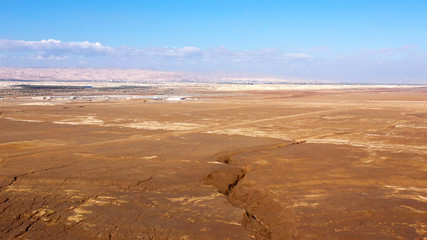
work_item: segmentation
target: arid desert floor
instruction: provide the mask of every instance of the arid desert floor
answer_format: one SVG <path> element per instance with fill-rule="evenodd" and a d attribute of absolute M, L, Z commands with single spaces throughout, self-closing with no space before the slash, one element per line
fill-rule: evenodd
<path fill-rule="evenodd" d="M 117 89 L 95 92 L 56 92 L 52 90 L 4 90 L 0 106 L 0 239 L 427 239 L 427 87 L 411 88 L 285 89 L 259 89 L 245 88 L 226 91 L 227 87 L 175 87 L 171 88 L 128 88 L 125 95 Z"/>

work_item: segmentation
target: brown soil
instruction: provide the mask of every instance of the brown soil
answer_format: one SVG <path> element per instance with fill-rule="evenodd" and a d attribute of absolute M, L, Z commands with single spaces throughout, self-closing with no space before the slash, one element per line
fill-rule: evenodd
<path fill-rule="evenodd" d="M 202 100 L 173 102 L 142 99 L 87 102 L 77 101 L 34 100 L 27 97 L 8 96 L 0 104 L 0 239 L 422 239 L 427 237 L 427 94 L 425 89 L 324 90 L 236 91 L 230 94 L 198 89 L 186 88 L 178 91 L 199 95 Z"/>

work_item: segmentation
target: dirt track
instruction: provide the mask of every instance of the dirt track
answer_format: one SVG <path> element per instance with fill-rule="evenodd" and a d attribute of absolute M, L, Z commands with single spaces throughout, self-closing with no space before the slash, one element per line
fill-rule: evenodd
<path fill-rule="evenodd" d="M 200 101 L 162 102 L 135 100 L 122 100 L 103 102 L 58 102 L 52 101 L 53 105 L 21 105 L 35 100 L 9 97 L 0 103 L 0 239 L 292 239 L 421 239 L 427 236 L 427 106 L 427 93 L 422 89 L 273 91 L 237 92 L 232 95 Z"/>

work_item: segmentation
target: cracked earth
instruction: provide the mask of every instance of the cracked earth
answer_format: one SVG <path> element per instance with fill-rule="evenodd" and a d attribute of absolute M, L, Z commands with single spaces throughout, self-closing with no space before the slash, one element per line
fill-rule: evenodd
<path fill-rule="evenodd" d="M 221 95 L 198 101 L 160 102 L 136 99 L 90 102 L 61 102 L 43 105 L 30 105 L 34 100 L 21 97 L 9 97 L 0 103 L 0 239 L 423 239 L 427 237 L 427 92 L 423 88 L 409 89 L 381 89 L 244 91 Z M 184 89 L 202 96 L 207 91 Z"/>

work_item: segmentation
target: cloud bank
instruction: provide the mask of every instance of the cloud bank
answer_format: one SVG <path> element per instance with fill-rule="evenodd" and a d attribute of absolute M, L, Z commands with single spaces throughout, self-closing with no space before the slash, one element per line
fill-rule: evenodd
<path fill-rule="evenodd" d="M 0 39 L 0 65 L 14 67 L 91 67 L 114 68 L 131 68 L 154 69 L 170 71 L 196 71 L 207 72 L 218 71 L 249 72 L 263 74 L 267 76 L 274 76 L 320 80 L 348 82 L 397 83 L 427 83 L 427 56 L 426 51 L 420 50 L 417 46 L 409 45 L 396 48 L 366 49 L 344 55 L 334 52 L 330 47 L 312 48 L 300 48 L 296 51 L 286 52 L 282 50 L 273 48 L 234 51 L 225 47 L 220 47 L 209 49 L 201 49 L 195 46 L 177 47 L 152 47 L 143 49 L 130 47 L 113 47 L 104 45 L 98 42 L 65 42 L 53 39 L 33 41 Z"/>
<path fill-rule="evenodd" d="M 94 43 L 91 43 L 87 41 L 83 42 L 63 42 L 58 40 L 52 39 L 38 41 L 34 41 L 14 40 L 0 39 L 0 50 L 13 51 L 34 51 L 51 53 L 64 54 L 69 53 L 89 55 L 94 54 L 110 54 L 116 52 L 112 47 L 104 46 L 98 42 Z"/>
<path fill-rule="evenodd" d="M 82 57 L 87 57 L 103 55 L 108 55 L 112 57 L 119 57 L 123 58 L 130 57 L 154 57 L 186 60 L 187 59 L 212 60 L 222 60 L 228 57 L 231 61 L 238 62 L 270 60 L 314 60 L 314 57 L 304 53 L 281 53 L 275 49 L 248 50 L 240 51 L 232 51 L 224 47 L 220 47 L 204 51 L 197 47 L 189 46 L 180 48 L 158 47 L 153 47 L 145 49 L 140 49 L 128 47 L 121 47 L 115 48 L 103 45 L 98 42 L 92 43 L 87 41 L 83 42 L 63 42 L 58 40 L 52 39 L 36 41 L 12 40 L 4 39 L 0 39 L 0 51 L 16 52 L 27 53 L 23 55 L 30 56 L 35 53 L 39 56 L 51 56 L 49 60 L 65 60 L 64 56 L 71 55 L 79 55 Z M 36 57 L 35 59 L 44 60 L 45 58 Z"/>

